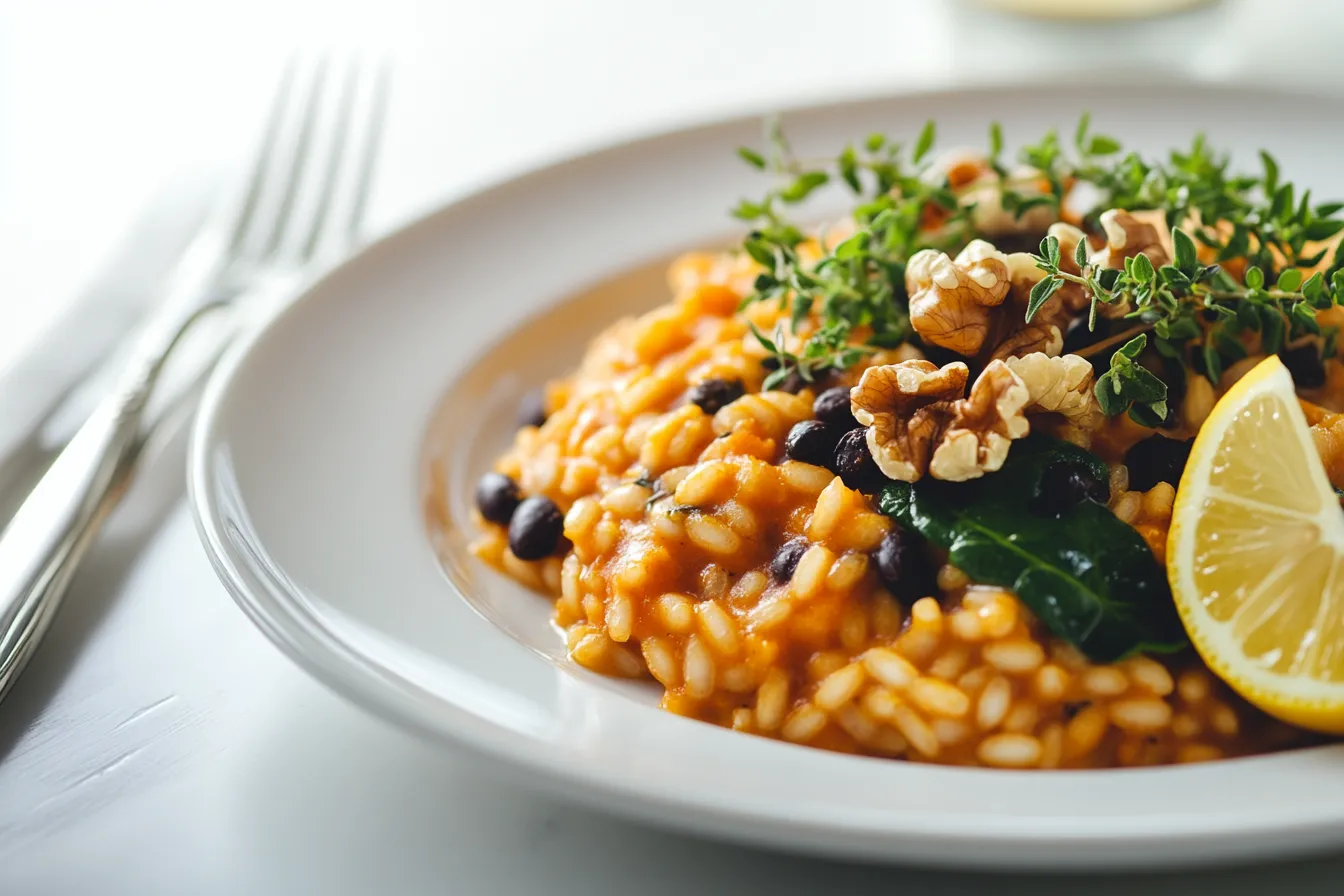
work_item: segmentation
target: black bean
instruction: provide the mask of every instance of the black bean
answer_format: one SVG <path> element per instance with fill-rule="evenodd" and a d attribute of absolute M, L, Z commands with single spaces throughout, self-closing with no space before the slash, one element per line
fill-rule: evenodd
<path fill-rule="evenodd" d="M 533 496 L 522 501 L 515 511 L 509 526 L 509 548 L 521 560 L 538 560 L 555 552 L 561 540 L 563 529 L 563 516 L 554 502 L 544 496 Z"/>
<path fill-rule="evenodd" d="M 816 420 L 808 420 L 797 423 L 790 429 L 785 442 L 785 452 L 787 457 L 793 460 L 824 467 L 830 467 L 840 437 L 844 434 L 844 430 Z"/>
<path fill-rule="evenodd" d="M 865 492 L 875 492 L 887 482 L 871 455 L 866 440 L 866 428 L 856 428 L 843 435 L 837 444 L 831 469 L 836 473 L 849 488 Z"/>
<path fill-rule="evenodd" d="M 476 504 L 483 518 L 498 525 L 508 525 L 522 499 L 518 485 L 509 477 L 496 472 L 488 472 L 482 476 L 478 482 L 475 493 Z"/>
<path fill-rule="evenodd" d="M 782 583 L 790 581 L 802 556 L 810 546 L 805 538 L 795 538 L 780 546 L 770 564 L 770 572 L 775 581 Z"/>
<path fill-rule="evenodd" d="M 1189 456 L 1194 440 L 1175 440 L 1157 434 L 1133 445 L 1125 455 L 1125 464 L 1128 469 L 1130 490 L 1147 491 L 1160 482 L 1166 482 L 1174 486 L 1178 485 Z"/>
<path fill-rule="evenodd" d="M 547 418 L 544 393 L 540 390 L 535 390 L 524 395 L 519 404 L 517 419 L 519 427 L 532 426 L 541 426 Z"/>
<path fill-rule="evenodd" d="M 1326 381 L 1326 371 L 1319 351 L 1314 344 L 1308 343 L 1296 348 L 1279 351 L 1280 360 L 1288 368 L 1297 389 L 1314 389 L 1323 386 Z"/>
<path fill-rule="evenodd" d="M 852 413 L 850 391 L 848 387 L 838 386 L 822 391 L 815 399 L 813 405 L 814 416 L 821 421 L 848 430 L 858 425 Z"/>
<path fill-rule="evenodd" d="M 885 588 L 899 601 L 908 606 L 923 597 L 937 595 L 936 574 L 921 537 L 894 525 L 883 539 L 873 556 L 878 575 Z"/>
<path fill-rule="evenodd" d="M 746 392 L 741 380 L 707 379 L 696 384 L 687 394 L 687 400 L 701 408 L 707 415 L 713 415 L 721 408 L 741 397 Z"/>
<path fill-rule="evenodd" d="M 1091 501 L 1105 504 L 1109 497 L 1109 483 L 1106 479 L 1092 475 L 1090 471 L 1072 464 L 1057 463 L 1045 469 L 1036 495 L 1030 506 L 1032 512 L 1042 516 L 1059 517 L 1084 501 Z"/>

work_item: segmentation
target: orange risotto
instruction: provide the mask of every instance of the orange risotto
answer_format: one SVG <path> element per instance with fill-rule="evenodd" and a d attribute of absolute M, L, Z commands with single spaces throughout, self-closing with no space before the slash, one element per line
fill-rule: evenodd
<path fill-rule="evenodd" d="M 1007 327 L 1044 275 L 1014 254 L 977 239 L 955 254 L 915 255 L 904 269 L 912 337 L 890 348 L 869 347 L 842 368 L 781 370 L 824 323 L 815 310 L 799 319 L 784 301 L 743 302 L 760 288 L 761 263 L 743 252 L 686 255 L 669 271 L 672 301 L 638 318 L 617 321 L 591 343 L 576 372 L 547 386 L 543 406 L 480 483 L 478 557 L 536 590 L 552 595 L 572 661 L 601 674 L 651 680 L 672 712 L 748 733 L 831 750 L 948 764 L 1017 768 L 1091 768 L 1195 762 L 1306 744 L 1312 736 L 1261 714 L 1233 694 L 1182 641 L 1088 660 L 1087 643 L 1059 636 L 1004 584 L 977 582 L 950 562 L 948 547 L 898 521 L 878 498 L 891 483 L 991 482 L 1029 428 L 1086 451 L 1097 475 L 1077 474 L 1056 483 L 1137 530 L 1136 547 L 1160 572 L 1184 453 L 1216 399 L 1266 352 L 1255 340 L 1213 377 L 1188 370 L 1160 428 L 1097 408 L 1093 357 L 1062 351 L 1071 322 L 1087 317 L 1087 296 L 1059 286 L 1031 327 Z M 1013 226 L 1048 225 L 1070 253 L 1114 269 L 1143 253 L 1158 268 L 1173 255 L 1171 232 L 1120 213 L 1088 235 L 1053 216 Z M 1342 369 L 1329 357 L 1312 397 L 1325 403 Z M 804 262 L 824 256 L 840 237 L 799 246 Z M 925 216 L 921 228 L 946 227 L 947 213 Z M 976 235 L 1008 238 L 980 220 Z M 857 345 L 869 332 L 861 322 L 848 336 Z"/>

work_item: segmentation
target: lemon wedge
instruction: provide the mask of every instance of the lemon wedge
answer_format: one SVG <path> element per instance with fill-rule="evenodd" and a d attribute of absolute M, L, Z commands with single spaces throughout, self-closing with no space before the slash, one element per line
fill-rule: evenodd
<path fill-rule="evenodd" d="M 1272 355 L 1247 374 L 1219 400 L 1196 439 L 1177 493 L 1168 543 L 1168 574 L 1179 613 L 1194 645 L 1211 669 L 1250 702 L 1278 718 L 1318 731 L 1344 733 L 1344 514 L 1316 451 L 1288 370 Z"/>

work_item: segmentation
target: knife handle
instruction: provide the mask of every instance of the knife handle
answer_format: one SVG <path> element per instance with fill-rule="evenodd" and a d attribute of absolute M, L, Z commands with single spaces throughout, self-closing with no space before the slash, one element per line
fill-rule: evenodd
<path fill-rule="evenodd" d="M 0 700 L 4 697 L 31 657 L 56 612 L 75 572 L 107 515 L 128 485 L 141 449 L 141 426 L 147 401 L 174 345 L 199 316 L 224 304 L 205 305 L 185 315 L 165 306 L 147 322 L 116 385 L 100 402 L 20 506 L 0 535 Z"/>

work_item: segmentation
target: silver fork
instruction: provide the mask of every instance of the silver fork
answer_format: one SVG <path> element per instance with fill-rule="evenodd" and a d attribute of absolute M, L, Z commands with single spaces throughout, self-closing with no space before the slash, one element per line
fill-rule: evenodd
<path fill-rule="evenodd" d="M 120 376 L 0 533 L 0 700 L 4 697 L 35 650 L 56 611 L 73 575 L 105 518 L 133 477 L 144 443 L 147 406 L 173 349 L 203 316 L 219 318 L 228 333 L 234 329 L 250 303 L 339 258 L 355 244 L 370 189 L 389 82 L 385 68 L 324 59 L 313 63 L 293 61 L 285 72 L 245 187 L 196 237 L 175 270 L 163 300 L 138 329 Z M 195 366 L 201 372 L 212 366 L 224 344 L 221 340 Z M 185 390 L 168 403 L 187 401 Z"/>

